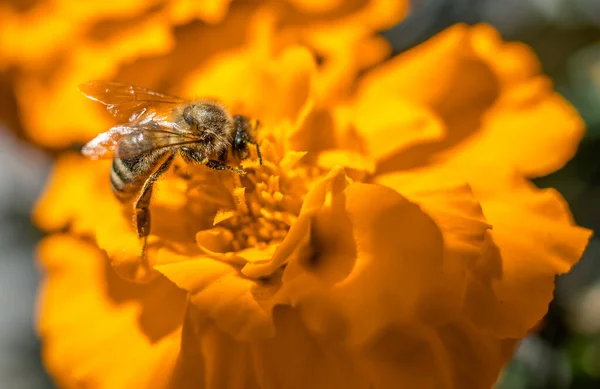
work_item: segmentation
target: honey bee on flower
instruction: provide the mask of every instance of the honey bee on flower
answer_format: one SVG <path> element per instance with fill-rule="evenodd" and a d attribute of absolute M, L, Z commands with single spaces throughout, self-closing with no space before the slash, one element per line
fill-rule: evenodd
<path fill-rule="evenodd" d="M 142 239 L 142 257 L 150 230 L 150 212 L 149 208 L 154 183 L 168 170 L 177 154 L 186 162 L 200 164 L 215 170 L 227 170 L 244 175 L 244 170 L 227 165 L 228 153 L 242 161 L 250 155 L 248 144 L 255 144 L 259 162 L 262 166 L 262 159 L 259 146 L 255 136 L 258 122 L 241 115 L 231 115 L 221 104 L 207 100 L 187 101 L 179 97 L 165 94 L 137 86 L 105 81 L 92 81 L 79 86 L 81 91 L 86 97 L 104 104 L 114 117 L 123 122 L 100 134 L 83 147 L 82 153 L 93 159 L 112 156 L 113 160 L 110 176 L 111 187 L 118 200 L 125 204 L 133 199 L 134 221 L 138 237 Z"/>
<path fill-rule="evenodd" d="M 216 1 L 213 9 L 203 2 L 173 1 L 150 5 L 121 0 L 121 13 L 107 15 L 94 6 L 82 23 L 63 23 L 82 30 L 78 39 L 48 39 L 68 56 L 59 63 L 33 67 L 15 81 L 27 135 L 47 147 L 65 147 L 88 140 L 111 126 L 72 86 L 88 79 L 126 79 L 161 90 L 157 85 L 180 89 L 182 95 L 214 96 L 234 113 L 249 112 L 261 119 L 260 150 L 256 144 L 257 123 L 242 117 L 248 127 L 238 134 L 236 118 L 218 105 L 205 105 L 130 85 L 92 82 L 81 87 L 87 96 L 104 104 L 120 123 L 88 144 L 84 151 L 90 158 L 114 158 L 95 162 L 67 152 L 60 156 L 33 215 L 37 225 L 50 234 L 40 243 L 39 260 L 44 273 L 38 326 L 44 363 L 60 388 L 161 389 L 351 388 L 355 389 L 436 388 L 491 388 L 515 346 L 544 315 L 552 297 L 555 275 L 566 272 L 581 256 L 591 232 L 575 225 L 559 193 L 535 188 L 527 178 L 553 172 L 571 158 L 584 131 L 579 115 L 546 82 L 530 49 L 503 41 L 491 27 L 458 25 L 393 58 L 388 44 L 376 33 L 400 22 L 409 4 L 405 0 L 248 2 Z M 128 26 L 135 6 L 139 8 L 132 30 L 110 29 L 110 39 L 98 38 L 95 26 L 114 21 L 117 14 Z M 190 154 L 202 158 L 179 176 L 175 159 L 164 175 L 156 174 L 172 155 L 191 158 Z M 238 161 L 261 151 L 265 165 L 240 178 Z M 12 32 L 10 43 L 17 61 L 30 41 Z M 134 213 L 137 232 L 132 228 L 131 206 L 113 200 L 119 198 L 143 206 Z M 71 2 L 60 2 L 69 18 L 87 15 L 71 10 Z M 213 134 L 199 131 L 208 114 Z M 235 174 L 210 169 L 211 159 Z M 141 240 L 146 250 L 138 256 Z"/>

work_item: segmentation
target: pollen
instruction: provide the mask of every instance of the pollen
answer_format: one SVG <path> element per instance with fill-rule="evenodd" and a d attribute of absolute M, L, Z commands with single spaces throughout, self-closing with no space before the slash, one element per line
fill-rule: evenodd
<path fill-rule="evenodd" d="M 215 224 L 228 230 L 233 233 L 232 250 L 237 251 L 256 246 L 263 248 L 270 244 L 281 242 L 298 215 L 303 196 L 309 188 L 298 179 L 305 174 L 287 174 L 274 166 L 270 164 L 252 172 L 241 179 L 243 186 L 235 189 L 233 193 L 236 206 L 235 210 L 220 210 L 220 213 L 229 212 L 233 215 Z M 302 170 L 301 166 L 296 170 Z"/>
<path fill-rule="evenodd" d="M 219 172 L 215 173 L 204 170 L 192 175 L 188 192 L 193 194 L 191 201 L 214 210 L 213 222 L 209 229 L 220 236 L 226 243 L 224 250 L 234 252 L 252 248 L 264 249 L 268 246 L 282 242 L 290 228 L 298 217 L 304 198 L 312 183 L 318 176 L 315 170 L 301 163 L 304 153 L 288 152 L 278 154 L 272 142 L 267 140 L 262 146 L 265 162 L 262 166 L 252 163 L 245 167 L 246 174 L 242 176 Z M 213 191 L 206 190 L 212 184 Z M 204 246 L 199 242 L 200 248 Z"/>

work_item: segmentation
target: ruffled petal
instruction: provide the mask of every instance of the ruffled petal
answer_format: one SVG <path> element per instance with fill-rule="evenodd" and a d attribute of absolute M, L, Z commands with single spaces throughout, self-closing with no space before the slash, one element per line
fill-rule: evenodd
<path fill-rule="evenodd" d="M 568 272 L 579 260 L 592 234 L 590 230 L 575 226 L 566 203 L 559 193 L 553 190 L 540 190 L 516 177 L 505 183 L 506 191 L 500 191 L 489 197 L 481 195 L 481 202 L 484 213 L 492 226 L 488 248 L 477 267 L 468 295 L 466 312 L 479 328 L 488 328 L 503 337 L 522 337 L 542 319 L 553 296 L 555 276 Z"/>
<path fill-rule="evenodd" d="M 382 331 L 385 327 L 394 323 L 407 323 L 417 320 L 430 287 L 440 272 L 442 264 L 442 241 L 437 227 L 423 212 L 393 191 L 381 186 L 355 183 L 326 195 L 327 200 L 311 219 L 308 250 L 304 254 L 292 257 L 283 274 L 282 292 L 291 299 L 292 305 L 301 307 L 304 321 L 311 331 L 343 339 L 347 337 L 349 343 L 360 343 Z"/>
<path fill-rule="evenodd" d="M 411 172 L 390 174 L 378 177 L 377 181 L 394 188 L 419 204 L 424 200 L 418 188 L 426 188 L 428 183 L 440 186 L 463 178 L 469 183 L 491 229 L 486 233 L 480 256 L 470 270 L 464 309 L 475 325 L 493 331 L 499 337 L 520 338 L 543 317 L 552 298 L 555 276 L 566 272 L 578 261 L 590 238 L 592 232 L 575 225 L 566 204 L 560 195 L 554 190 L 540 190 L 514 173 L 505 172 L 494 175 L 484 174 L 490 170 L 481 165 L 479 174 L 453 170 L 446 166 L 441 166 L 437 169 L 423 169 Z"/>

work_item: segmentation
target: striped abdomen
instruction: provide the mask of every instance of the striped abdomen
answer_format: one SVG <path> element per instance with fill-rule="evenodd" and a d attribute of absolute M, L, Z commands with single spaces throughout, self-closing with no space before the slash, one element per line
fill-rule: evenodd
<path fill-rule="evenodd" d="M 139 194 L 141 189 L 145 182 L 157 167 L 158 164 L 167 151 L 163 150 L 157 151 L 156 150 L 151 152 L 142 154 L 132 158 L 123 159 L 115 158 L 112 163 L 110 178 L 111 186 L 117 198 L 122 202 L 127 202 Z"/>

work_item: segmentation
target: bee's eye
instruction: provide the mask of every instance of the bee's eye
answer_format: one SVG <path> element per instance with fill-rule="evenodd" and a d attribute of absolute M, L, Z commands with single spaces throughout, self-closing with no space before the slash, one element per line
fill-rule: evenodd
<path fill-rule="evenodd" d="M 183 112 L 183 117 L 186 122 L 187 123 L 192 126 L 195 122 L 194 118 L 192 114 L 192 106 L 189 106 L 185 108 Z"/>

